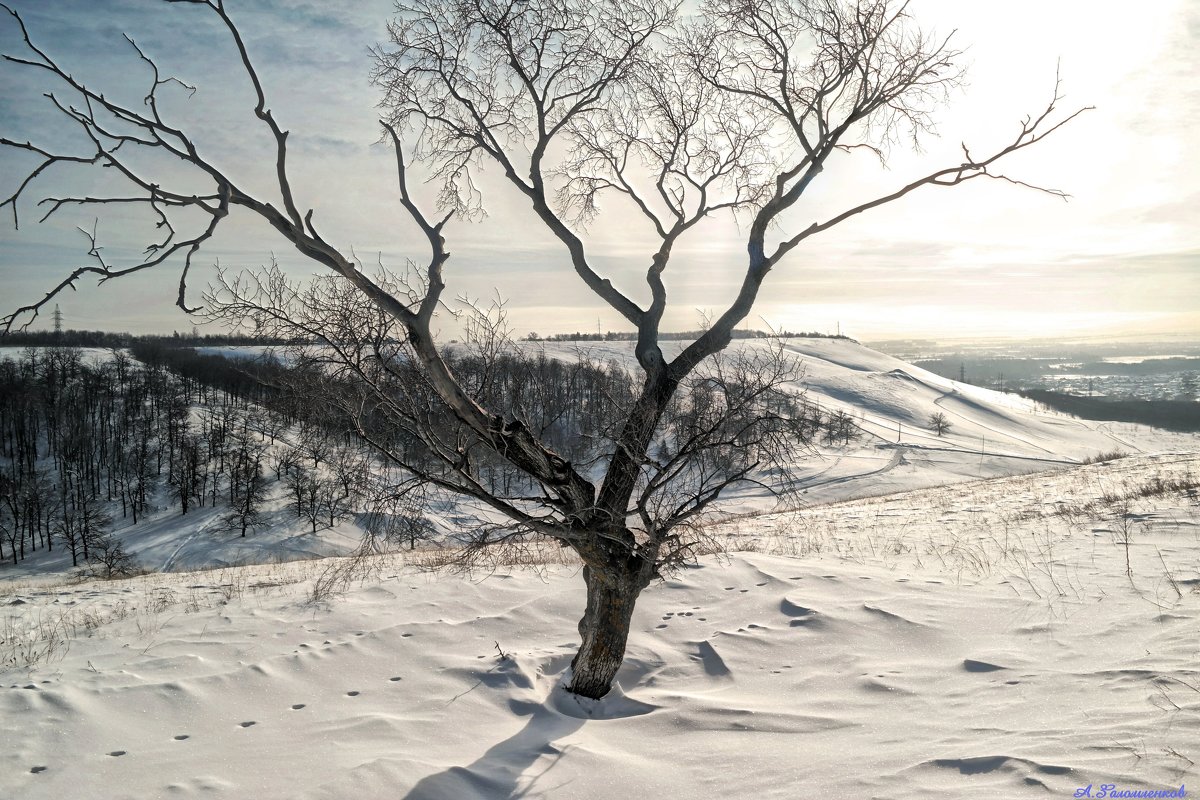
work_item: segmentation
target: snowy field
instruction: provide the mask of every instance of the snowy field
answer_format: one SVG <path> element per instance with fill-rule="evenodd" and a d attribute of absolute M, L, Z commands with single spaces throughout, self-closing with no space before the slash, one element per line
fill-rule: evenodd
<path fill-rule="evenodd" d="M 128 581 L 81 581 L 68 575 L 58 553 L 0 574 L 0 798 L 447 798 L 863 798 L 1072 797 L 1081 791 L 1200 790 L 1200 440 L 1143 427 L 1087 422 L 1042 411 L 1017 398 L 954 383 L 846 341 L 810 340 L 792 345 L 805 362 L 803 387 L 824 407 L 852 412 L 866 434 L 846 447 L 824 447 L 802 466 L 802 488 L 782 503 L 752 495 L 736 498 L 711 532 L 711 555 L 642 594 L 618 688 L 602 701 L 583 701 L 558 690 L 575 649 L 584 591 L 578 568 L 556 548 L 504 554 L 466 576 L 445 568 L 445 553 L 431 549 L 355 560 L 311 557 L 350 551 L 359 536 L 353 522 L 311 535 L 279 505 L 271 528 L 245 539 L 208 530 L 214 511 L 159 515 L 117 532 L 151 573 Z M 954 424 L 943 438 L 924 427 L 929 414 L 941 410 Z M 624 344 L 593 346 L 598 357 L 629 358 Z M 1130 457 L 1080 467 L 1082 460 L 1116 449 Z"/>
<path fill-rule="evenodd" d="M 771 535 L 740 546 L 764 551 L 713 555 L 643 595 L 618 690 L 600 702 L 581 702 L 557 689 L 575 646 L 574 622 L 581 610 L 582 581 L 572 565 L 496 566 L 491 574 L 460 575 L 418 567 L 424 556 L 384 556 L 347 577 L 342 595 L 309 602 L 341 560 L 150 576 L 127 581 L 4 589 L 7 625 L 34 623 L 59 637 L 27 646 L 49 648 L 31 667 L 9 668 L 0 701 L 5 797 L 433 798 L 794 797 L 878 798 L 1068 797 L 1089 784 L 1153 790 L 1195 784 L 1200 722 L 1200 506 L 1183 495 L 1137 496 L 1144 487 L 1200 474 L 1200 456 L 1130 458 L 1085 468 L 850 503 L 767 520 Z M 1128 575 L 1123 527 L 1130 530 Z"/>

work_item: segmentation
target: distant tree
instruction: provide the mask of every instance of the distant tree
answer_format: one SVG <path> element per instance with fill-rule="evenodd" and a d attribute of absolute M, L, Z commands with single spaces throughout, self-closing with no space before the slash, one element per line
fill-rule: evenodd
<path fill-rule="evenodd" d="M 268 448 L 262 440 L 258 423 L 261 415 L 238 411 L 230 413 L 224 456 L 226 460 L 229 485 L 228 501 L 239 518 L 239 528 L 244 536 L 247 525 L 257 526 L 262 523 L 258 511 L 266 495 L 266 482 L 262 465 Z"/>
<path fill-rule="evenodd" d="M 945 413 L 939 411 L 931 414 L 928 419 L 928 427 L 940 437 L 946 433 L 951 429 L 952 424 Z"/>
<path fill-rule="evenodd" d="M 790 423 L 772 415 L 744 430 L 744 398 L 764 398 L 788 383 L 770 355 L 753 387 L 719 386 L 711 359 L 730 345 L 735 327 L 749 315 L 769 274 L 810 237 L 926 186 L 954 186 L 981 178 L 1032 186 L 1002 174 L 1000 159 L 1039 142 L 1076 115 L 1056 118 L 1058 95 L 987 154 L 963 146 L 948 165 L 798 229 L 796 211 L 814 183 L 829 180 L 843 161 L 864 150 L 885 162 L 889 148 L 931 128 L 933 109 L 960 85 L 960 51 L 918 29 L 903 4 L 880 0 L 703 0 L 689 18 L 674 0 L 401 1 L 386 44 L 377 49 L 374 80 L 383 92 L 383 135 L 394 145 L 400 203 L 429 248 L 428 262 L 410 275 L 366 274 L 357 258 L 325 239 L 289 179 L 288 138 L 271 111 L 245 41 L 222 0 L 192 0 L 172 7 L 204 10 L 232 41 L 231 56 L 244 70 L 276 161 L 270 195 L 251 194 L 252 177 L 232 174 L 196 140 L 171 93 L 180 87 L 132 42 L 132 58 L 145 66 L 145 97 L 129 100 L 129 91 L 104 91 L 33 43 L 21 19 L 13 13 L 25 49 L 10 62 L 57 82 L 48 102 L 89 146 L 84 154 L 58 150 L 59 130 L 47 131 L 42 144 L 6 137 L 0 143 L 30 158 L 1 206 L 16 206 L 44 172 L 56 175 L 48 218 L 63 206 L 111 204 L 144 209 L 162 236 L 131 261 L 110 260 L 91 231 L 89 262 L 67 274 L 49 293 L 0 320 L 5 328 L 28 319 L 85 275 L 108 280 L 161 267 L 178 267 L 179 305 L 185 309 L 188 268 L 229 216 L 247 214 L 275 230 L 303 256 L 338 277 L 304 293 L 269 271 L 256 280 L 224 282 L 212 296 L 213 314 L 229 322 L 272 323 L 283 339 L 321 340 L 345 410 L 352 409 L 362 433 L 427 482 L 510 520 L 504 536 L 547 536 L 578 552 L 587 596 L 569 690 L 591 698 L 606 694 L 623 658 L 635 602 L 643 589 L 695 555 L 694 524 L 732 486 L 763 480 L 768 468 L 787 461 Z M 480 171 L 502 179 L 590 291 L 638 332 L 634 348 L 639 373 L 628 395 L 614 399 L 621 420 L 594 444 L 586 464 L 565 457 L 518 415 L 488 380 L 471 386 L 458 369 L 499 364 L 494 350 L 456 356 L 436 341 L 436 314 L 445 307 L 448 224 L 483 214 Z M 670 351 L 661 347 L 661 325 L 668 308 L 667 271 L 677 244 L 699 236 L 703 221 L 720 212 L 742 216 L 738 287 L 704 332 Z M 645 276 L 645 300 L 599 271 L 605 262 L 581 233 L 610 198 L 629 209 L 655 241 L 632 259 Z M 674 403 L 704 422 L 664 460 L 656 459 L 666 415 Z M 59 190 L 72 169 L 99 166 L 125 185 L 111 192 Z M 437 184 L 437 212 L 409 192 L 409 167 L 415 163 Z M 507 493 L 484 476 L 507 469 L 538 490 Z M 702 386 L 715 389 L 715 415 L 687 405 L 707 402 Z M 495 528 L 486 527 L 476 544 L 491 544 Z"/>
<path fill-rule="evenodd" d="M 186 514 L 193 504 L 202 503 L 204 478 L 207 471 L 207 465 L 203 458 L 201 441 L 197 436 L 185 430 L 178 438 L 170 463 L 170 468 L 167 481 L 174 498 L 178 501 L 182 514 Z"/>
<path fill-rule="evenodd" d="M 19 548 L 23 541 L 22 531 L 12 516 L 10 508 L 0 505 L 0 561 L 4 558 L 3 545 L 8 543 L 11 561 L 14 566 L 18 564 L 19 558 Z"/>
<path fill-rule="evenodd" d="M 316 473 L 297 466 L 291 472 L 286 480 L 287 489 L 298 516 L 308 521 L 314 535 L 318 530 L 318 526 L 324 522 L 328 509 L 327 500 L 334 494 L 336 487 L 331 481 L 318 477 Z M 331 522 L 330 526 L 336 523 Z"/>
<path fill-rule="evenodd" d="M 1195 400 L 1200 389 L 1200 381 L 1198 381 L 1196 373 L 1192 372 L 1184 372 L 1180 378 L 1180 386 L 1178 396 L 1180 400 Z"/>
<path fill-rule="evenodd" d="M 289 446 L 273 448 L 268 455 L 268 461 L 277 481 L 283 480 L 291 474 L 292 470 L 299 467 L 300 457 L 296 450 Z"/>
<path fill-rule="evenodd" d="M 366 500 L 366 513 L 361 516 L 362 528 L 378 542 L 405 545 L 411 550 L 419 543 L 433 540 L 437 532 L 436 525 L 426 516 L 427 506 L 426 492 L 410 480 L 391 483 L 386 479 L 389 472 L 385 471 L 375 483 L 371 494 Z"/>
<path fill-rule="evenodd" d="M 155 457 L 151 437 L 151 419 L 139 416 L 131 424 L 130 435 L 121 445 L 122 458 L 117 472 L 123 511 L 127 509 L 132 515 L 133 524 L 137 524 L 139 513 L 144 513 L 148 507 L 150 494 L 156 478 L 154 461 Z"/>
<path fill-rule="evenodd" d="M 97 537 L 92 544 L 89 556 L 89 563 L 95 565 L 100 576 L 109 579 L 128 576 L 134 574 L 138 571 L 138 565 L 134 556 L 126 551 L 121 541 L 112 534 L 105 532 Z"/>
<path fill-rule="evenodd" d="M 243 450 L 234 454 L 230 467 L 229 502 L 231 510 L 223 516 L 223 527 L 227 530 L 238 530 L 241 537 L 246 537 L 247 530 L 256 529 L 266 522 L 262 507 L 267 495 L 267 487 L 260 460 L 261 455 L 256 452 Z"/>
<path fill-rule="evenodd" d="M 830 413 L 825 420 L 825 426 L 824 441 L 828 444 L 846 444 L 861 437 L 861 430 L 852 416 L 843 410 L 837 410 Z"/>
<path fill-rule="evenodd" d="M 364 495 L 369 481 L 373 465 L 369 456 L 362 446 L 345 445 L 332 448 L 328 457 L 328 468 L 331 476 L 337 487 L 338 500 L 348 508 L 353 507 Z"/>
<path fill-rule="evenodd" d="M 304 423 L 300 429 L 297 450 L 313 461 L 313 468 L 319 467 L 329 456 L 335 447 L 328 429 L 318 421 Z"/>
<path fill-rule="evenodd" d="M 112 523 L 111 517 L 105 509 L 102 500 L 77 481 L 69 481 L 62 484 L 63 496 L 51 525 L 51 532 L 66 548 L 72 557 L 72 567 L 92 560 L 94 546 L 105 543 Z"/>

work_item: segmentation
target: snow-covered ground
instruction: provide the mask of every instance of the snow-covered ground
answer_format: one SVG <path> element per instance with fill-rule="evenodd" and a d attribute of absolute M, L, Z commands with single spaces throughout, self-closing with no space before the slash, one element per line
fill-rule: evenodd
<path fill-rule="evenodd" d="M 1200 474 L 1200 456 L 1136 457 L 1084 468 L 849 503 L 766 520 L 770 535 L 747 540 L 752 520 L 727 531 L 733 543 L 763 551 L 715 555 L 645 592 L 617 690 L 600 702 L 582 702 L 557 689 L 575 647 L 574 623 L 582 607 L 582 580 L 572 566 L 497 566 L 489 576 L 422 571 L 402 555 L 380 557 L 350 576 L 342 595 L 312 605 L 308 597 L 341 559 L 149 576 L 127 581 L 4 588 L 5 626 L 30 628 L 31 666 L 9 667 L 0 694 L 0 786 L 5 797 L 437 798 L 790 797 L 880 798 L 1067 797 L 1089 785 L 1148 791 L 1195 784 L 1200 740 L 1200 505 L 1180 493 L 1139 497 L 1145 487 Z M 1123 530 L 1131 541 L 1127 576 Z"/>
<path fill-rule="evenodd" d="M 288 560 L 350 551 L 359 538 L 352 522 L 313 535 L 278 503 L 270 528 L 245 539 L 213 530 L 218 510 L 163 514 L 117 532 L 153 574 L 112 582 L 72 580 L 57 554 L 0 575 L 0 798 L 414 798 L 808 797 L 861 798 L 1071 797 L 1089 785 L 1129 791 L 1200 788 L 1200 531 L 1200 443 L 1195 436 L 1078 420 L 1041 411 L 1019 399 L 955 383 L 845 341 L 810 340 L 788 344 L 805 360 L 804 389 L 823 406 L 853 413 L 867 433 L 848 447 L 824 447 L 802 466 L 804 487 L 781 505 L 753 494 L 737 498 L 711 532 L 714 554 L 643 593 L 618 688 L 601 702 L 583 702 L 558 689 L 576 646 L 584 587 L 576 566 L 556 548 L 505 556 L 467 576 L 437 568 L 446 554 L 433 550 L 351 559 Z M 941 410 L 955 426 L 942 438 L 924 427 L 929 414 Z M 1134 456 L 1080 467 L 1087 457 L 1117 449 Z M 630 357 L 623 343 L 590 347 L 597 356 Z"/>

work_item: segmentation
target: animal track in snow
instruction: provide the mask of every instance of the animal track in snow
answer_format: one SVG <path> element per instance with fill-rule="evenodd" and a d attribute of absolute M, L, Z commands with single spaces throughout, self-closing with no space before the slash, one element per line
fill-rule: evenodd
<path fill-rule="evenodd" d="M 245 722 L 239 723 L 239 727 L 246 728 L 256 725 L 256 721 L 243 721 Z"/>

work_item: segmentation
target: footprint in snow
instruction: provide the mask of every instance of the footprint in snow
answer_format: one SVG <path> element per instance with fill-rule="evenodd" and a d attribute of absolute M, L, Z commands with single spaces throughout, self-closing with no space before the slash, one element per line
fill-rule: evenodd
<path fill-rule="evenodd" d="M 292 710 L 298 710 L 302 709 L 306 707 L 306 704 L 300 703 L 296 704 L 293 704 L 291 707 Z"/>
<path fill-rule="evenodd" d="M 396 682 L 401 680 L 403 679 L 399 676 L 394 676 L 396 677 L 392 677 L 388 680 L 391 682 Z"/>
<path fill-rule="evenodd" d="M 128 751 L 120 750 L 114 750 L 116 751 L 109 752 L 108 755 L 114 757 L 119 757 L 125 755 Z"/>
<path fill-rule="evenodd" d="M 30 773 L 37 774 L 43 772 L 47 770 L 47 766 L 35 766 L 30 769 Z"/>
<path fill-rule="evenodd" d="M 360 692 L 358 691 L 349 691 L 345 694 L 350 697 L 354 697 L 359 696 Z"/>
<path fill-rule="evenodd" d="M 257 724 L 256 721 L 243 721 L 245 722 L 239 723 L 239 727 L 244 728 L 248 728 Z"/>
<path fill-rule="evenodd" d="M 173 737 L 175 741 L 181 741 L 186 740 L 191 737 L 185 734 L 181 734 Z"/>

